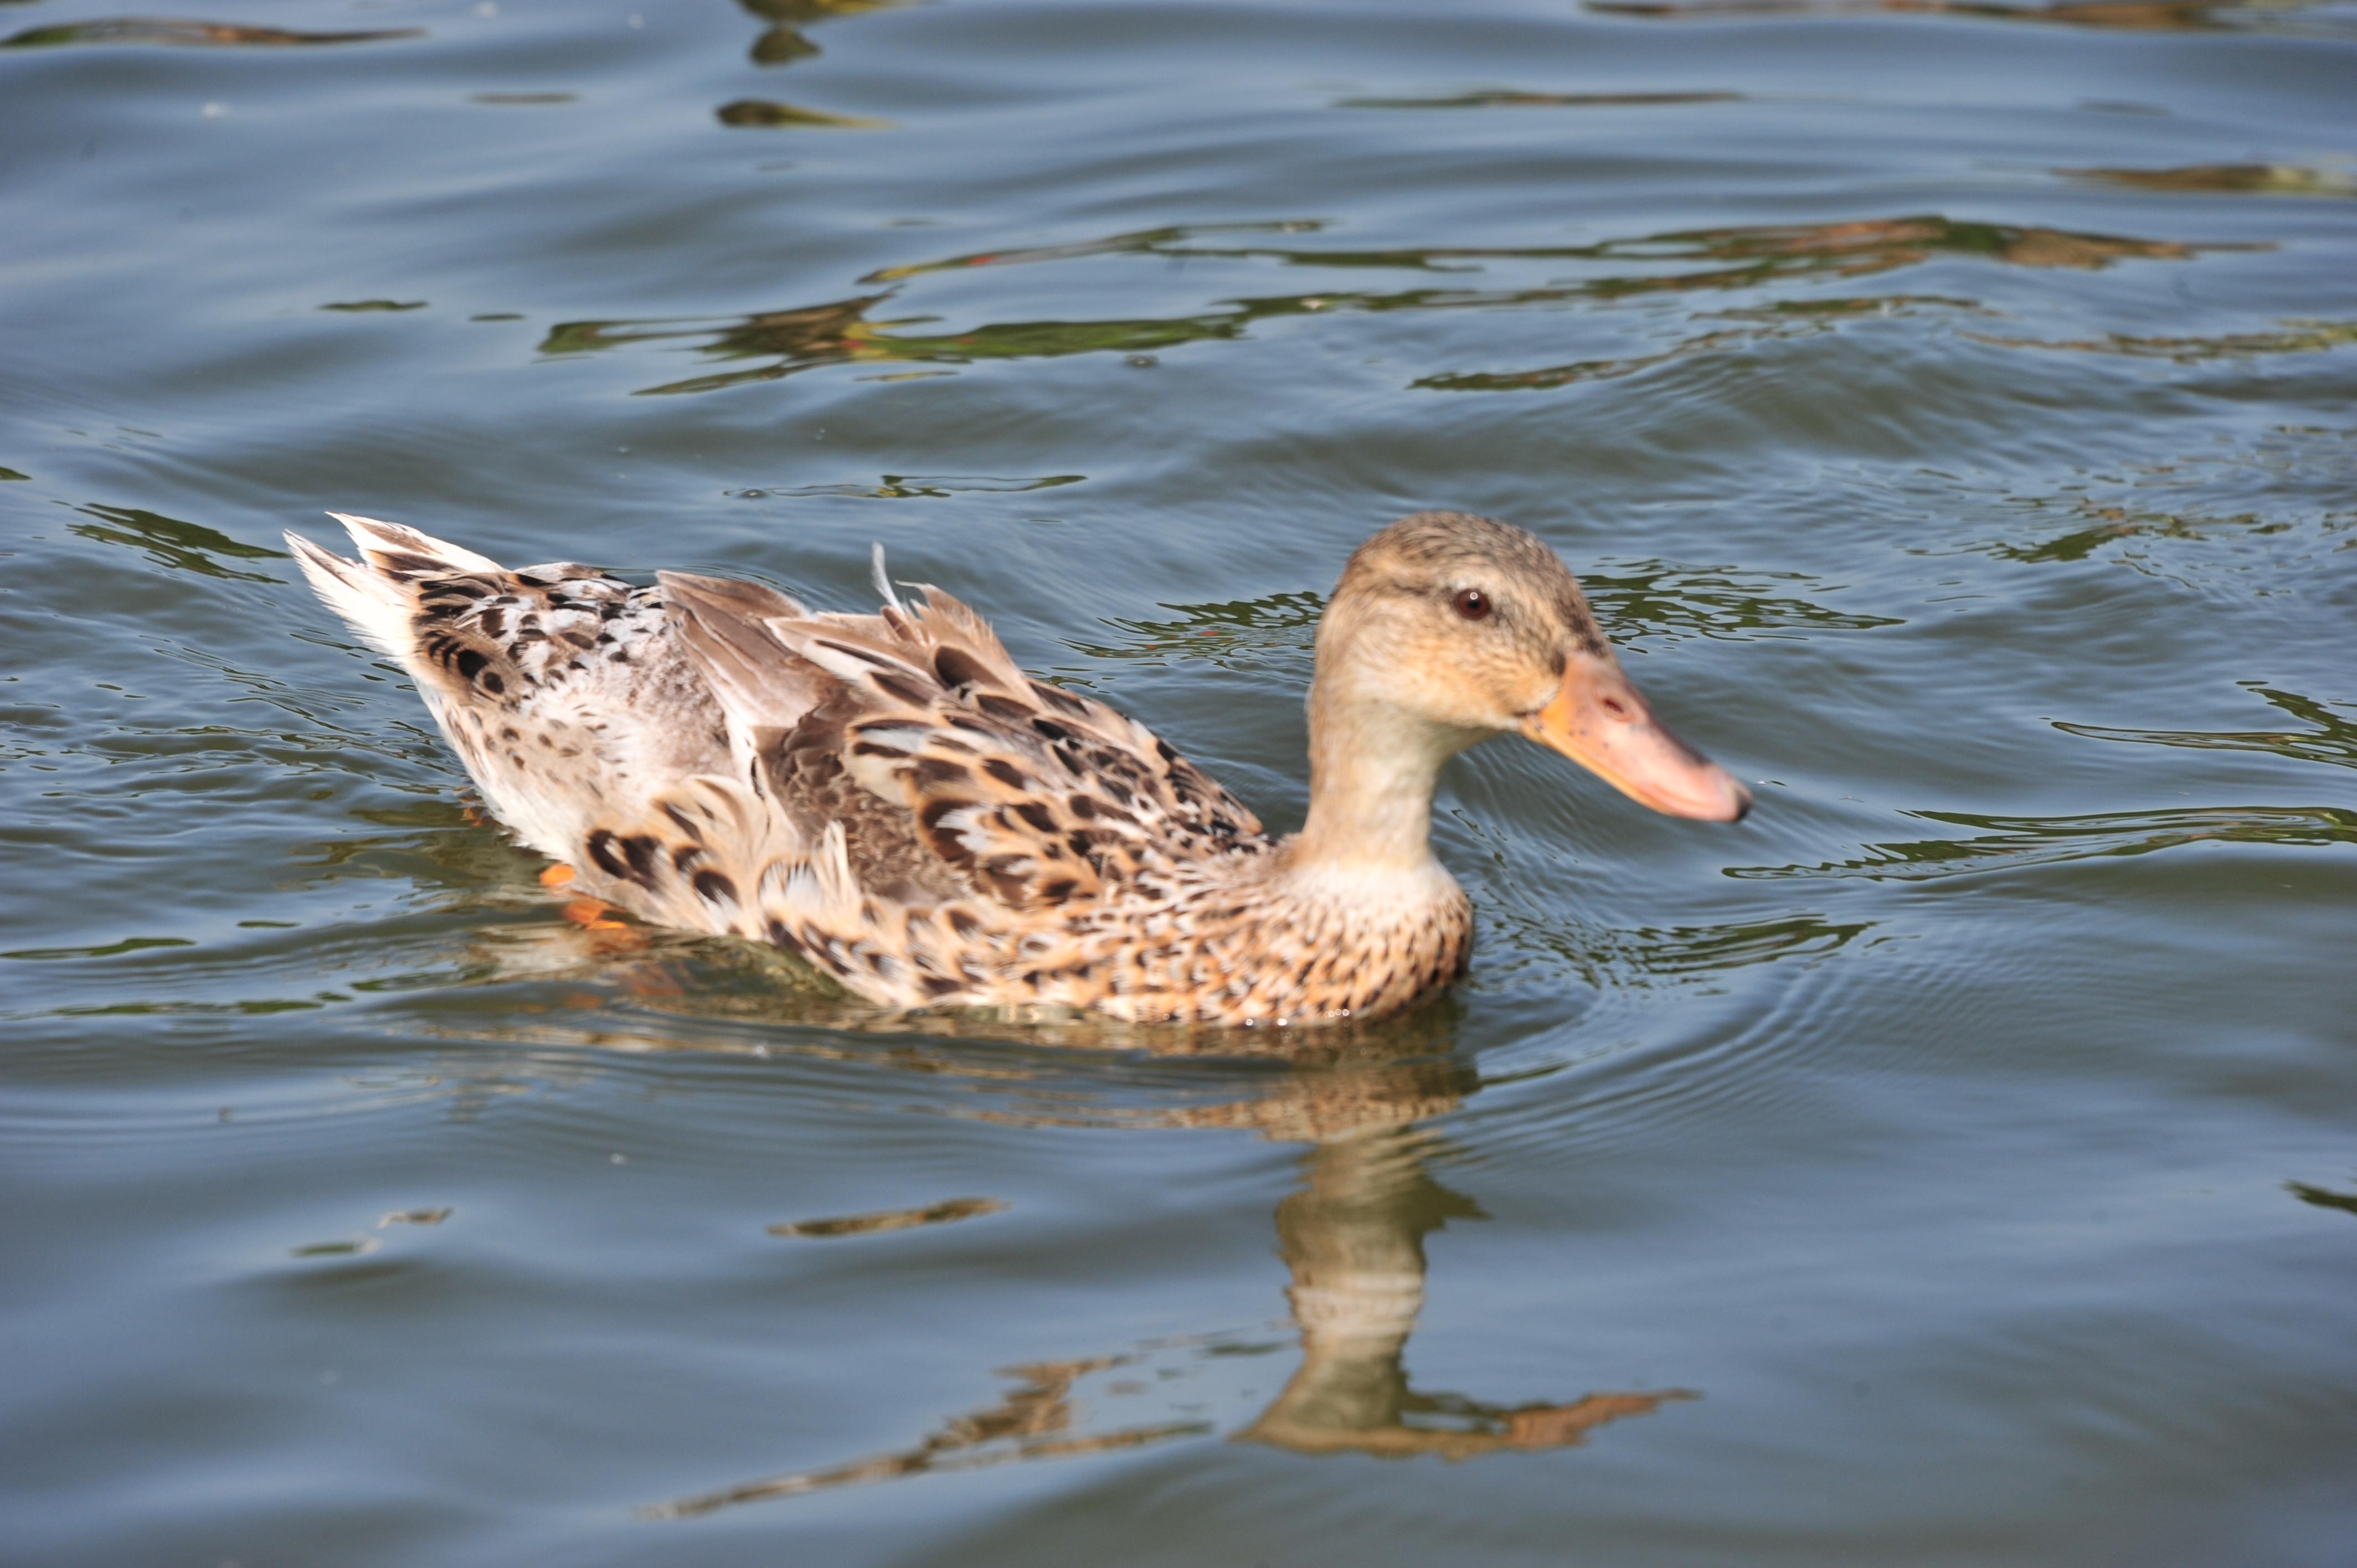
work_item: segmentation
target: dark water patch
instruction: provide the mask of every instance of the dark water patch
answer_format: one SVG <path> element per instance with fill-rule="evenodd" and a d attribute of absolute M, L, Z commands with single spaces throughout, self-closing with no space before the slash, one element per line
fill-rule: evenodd
<path fill-rule="evenodd" d="M 1324 596 L 1304 590 L 1220 604 L 1161 606 L 1176 614 L 1168 619 L 1116 618 L 1103 622 L 1124 635 L 1119 642 L 1071 639 L 1067 646 L 1091 660 L 1146 660 L 1159 663 L 1199 658 L 1222 667 L 1235 667 L 1237 660 L 1257 660 L 1271 655 L 1306 657 L 1325 608 Z"/>
<path fill-rule="evenodd" d="M 2100 339 L 2062 340 L 1966 333 L 1977 340 L 2002 347 L 2166 359 L 2183 364 L 2276 354 L 2318 352 L 2357 344 L 2357 321 L 2285 320 L 2280 330 L 2221 334 L 2207 337 L 2110 334 Z"/>
<path fill-rule="evenodd" d="M 774 496 L 787 497 L 839 496 L 870 499 L 940 499 L 964 494 L 1021 494 L 1086 482 L 1084 475 L 1053 475 L 1030 478 L 976 476 L 884 474 L 877 485 L 845 484 L 807 485 L 771 489 L 751 488 L 729 492 L 739 499 L 758 499 Z"/>
<path fill-rule="evenodd" d="M 297 1259 L 360 1256 L 374 1251 L 382 1243 L 371 1237 L 349 1240 L 305 1244 L 290 1249 L 289 1255 Z"/>
<path fill-rule="evenodd" d="M 2357 524 L 2357 516 L 2332 505 L 2339 499 L 2310 462 L 2326 455 L 2293 442 L 2270 453 L 2201 454 L 2138 474 L 2093 477 L 2060 492 L 2005 497 L 1996 510 L 2012 514 L 2004 535 L 1925 550 L 1926 557 L 1981 553 L 2007 564 L 2046 568 L 2102 563 L 2204 593 L 2222 591 L 2262 597 L 2318 595 L 2328 598 L 2342 577 L 2340 541 Z"/>
<path fill-rule="evenodd" d="M 2201 750 L 2264 753 L 2298 761 L 2357 768 L 2357 724 L 2313 699 L 2250 683 L 2254 693 L 2287 715 L 2314 727 L 2303 730 L 2224 732 L 2122 728 L 2055 721 L 2055 727 L 2064 733 L 2092 738 Z"/>
<path fill-rule="evenodd" d="M 1657 353 L 1631 357 L 1589 360 L 1505 372 L 1448 372 L 1419 378 L 1414 384 L 1424 389 L 1444 392 L 1543 391 L 1637 374 L 1691 355 L 1724 349 L 1738 343 L 1755 341 L 1764 334 L 1747 332 L 1719 332 L 1693 337 Z"/>
<path fill-rule="evenodd" d="M 877 271 L 860 281 L 883 282 L 972 267 L 1054 263 L 1111 255 L 1271 261 L 1292 266 L 1454 271 L 1478 270 L 1483 261 L 1712 262 L 1742 263 L 1741 269 L 1664 279 L 1655 287 L 1733 286 L 1820 271 L 1857 277 L 1918 263 L 1936 254 L 1964 254 L 2036 268 L 2098 269 L 2125 259 L 2183 260 L 2207 250 L 2251 249 L 2244 242 L 2190 243 L 1922 215 L 1801 225 L 1778 224 L 1679 231 L 1568 245 L 1497 247 L 1450 245 L 1374 250 L 1202 244 L 1200 239 L 1225 233 L 1318 232 L 1331 226 L 1322 221 L 1177 227 L 1120 234 L 1092 242 L 971 254 Z M 1626 293 L 1646 289 L 1645 279 L 1606 279 L 1594 292 Z"/>
<path fill-rule="evenodd" d="M 689 338 L 708 338 L 697 348 L 706 357 L 724 360 L 777 356 L 776 362 L 748 370 L 695 377 L 640 389 L 642 395 L 706 392 L 779 379 L 821 366 L 877 361 L 965 364 L 996 360 L 1023 360 L 1102 352 L 1127 353 L 1236 335 L 1243 321 L 1222 319 L 1001 323 L 956 333 L 906 334 L 885 329 L 934 320 L 921 316 L 871 323 L 866 313 L 889 296 L 870 295 L 821 306 L 763 313 L 719 328 L 655 322 L 603 321 L 560 323 L 539 347 L 544 355 L 568 355 L 619 346 Z"/>
<path fill-rule="evenodd" d="M 1116 1356 L 1009 1368 L 1002 1375 L 1018 1380 L 1018 1386 L 997 1404 L 959 1415 L 910 1449 L 816 1470 L 791 1473 L 641 1508 L 641 1518 L 688 1519 L 738 1506 L 923 1475 L 976 1470 L 1006 1464 L 1115 1453 L 1181 1438 L 1209 1436 L 1214 1428 L 1204 1422 L 1167 1423 L 1091 1434 L 1074 1433 L 1073 1384 L 1084 1377 L 1130 1364 L 1131 1357 Z"/>
<path fill-rule="evenodd" d="M 1735 878 L 1858 877 L 1873 880 L 1925 881 L 1999 870 L 2053 865 L 2093 858 L 2141 855 L 2192 844 L 2220 843 L 2309 847 L 2357 843 L 2357 811 L 2333 807 L 2266 807 L 2194 808 L 2158 811 L 2104 813 L 2082 817 L 2012 818 L 1945 811 L 1911 811 L 1906 815 L 1982 831 L 1976 837 L 1872 844 L 1867 858 L 1808 866 L 1729 868 L 1725 875 Z"/>
<path fill-rule="evenodd" d="M 247 999 L 232 1002 L 154 1001 L 70 1006 L 56 1009 L 57 1016 L 71 1018 L 194 1016 L 213 1015 L 254 1017 L 286 1013 L 313 1011 L 350 999 L 335 993 L 314 998 Z"/>
<path fill-rule="evenodd" d="M 1349 289 L 1212 300 L 1203 312 L 1169 317 L 986 322 L 961 331 L 902 332 L 940 318 L 920 314 L 879 320 L 872 314 L 898 296 L 889 292 L 753 315 L 720 325 L 677 320 L 599 320 L 560 323 L 539 346 L 545 356 L 693 338 L 707 359 L 770 358 L 770 364 L 640 388 L 648 395 L 712 392 L 781 379 L 813 368 L 870 361 L 963 364 L 1108 353 L 1135 358 L 1196 343 L 1243 342 L 1260 326 L 1295 318 L 1346 319 L 1364 314 L 1549 308 L 1584 300 L 1601 305 L 1651 296 L 1743 290 L 1879 274 L 1953 256 L 2032 268 L 2100 271 L 2124 260 L 2186 261 L 2214 251 L 2254 248 L 2239 242 L 2185 242 L 1925 217 L 1833 224 L 1682 231 L 1580 246 L 1503 249 L 1438 247 L 1375 252 L 1199 245 L 1200 229 L 1147 231 L 1070 245 L 974 254 L 869 273 L 870 280 L 895 281 L 978 267 L 1148 256 L 1341 269 L 1394 269 L 1480 274 L 1490 265 L 1534 262 L 1609 263 L 1613 270 L 1573 282 L 1497 288 L 1461 286 L 1379 293 Z M 1693 355 L 1738 348 L 1938 305 L 1974 310 L 1974 303 L 1917 295 L 1870 301 L 1849 297 L 1757 315 L 1750 325 L 1690 335 L 1650 354 L 1508 372 L 1449 372 L 1412 379 L 1411 386 L 1439 391 L 1540 389 L 1625 376 Z"/>
<path fill-rule="evenodd" d="M 774 1223 L 766 1228 L 770 1234 L 785 1237 L 834 1238 L 884 1233 L 923 1226 L 948 1223 L 1004 1211 L 1008 1207 L 1005 1201 L 983 1197 L 943 1200 L 922 1207 L 845 1217 Z"/>
<path fill-rule="evenodd" d="M 75 45 L 157 45 L 207 47 L 308 47 L 374 42 L 426 37 L 423 28 L 307 32 L 259 26 L 161 17 L 106 18 L 30 28 L 0 39 L 0 48 L 42 48 Z"/>
<path fill-rule="evenodd" d="M 196 944 L 188 939 L 134 937 L 98 946 L 21 950 L 0 953 L 0 958 L 30 961 L 109 957 L 152 949 L 190 947 Z"/>
<path fill-rule="evenodd" d="M 1547 952 L 1598 990 L 1627 984 L 1674 984 L 1720 976 L 1728 971 L 1787 960 L 1814 961 L 1833 955 L 1875 929 L 1874 920 L 1840 921 L 1809 911 L 1706 926 L 1610 929 L 1587 922 L 1564 922 L 1518 908 L 1500 919 L 1518 945 Z"/>
<path fill-rule="evenodd" d="M 1197 247 L 1189 242 L 1202 237 L 1231 234 L 1317 232 L 1327 226 L 1315 219 L 1279 221 L 1175 226 L 1121 233 L 1096 240 L 977 252 L 879 269 L 856 280 L 862 284 L 894 282 L 928 274 L 985 267 L 1060 262 L 1106 255 L 1194 255 L 1233 257 L 1271 253 L 1254 250 Z"/>
<path fill-rule="evenodd" d="M 355 313 L 396 313 L 427 308 L 427 301 L 404 302 L 389 299 L 365 299 L 326 304 L 317 307 L 323 311 Z"/>
<path fill-rule="evenodd" d="M 210 577 L 262 583 L 279 581 L 272 575 L 226 567 L 217 557 L 237 560 L 285 559 L 285 552 L 243 542 L 216 530 L 146 510 L 91 503 L 74 509 L 99 521 L 69 525 L 74 534 L 103 543 L 128 545 L 142 549 L 152 563 L 170 570 L 190 572 Z"/>
<path fill-rule="evenodd" d="M 747 99 L 726 103 L 715 111 L 715 116 L 722 124 L 736 127 L 774 128 L 890 129 L 892 121 L 827 112 L 772 100 Z"/>
<path fill-rule="evenodd" d="M 1606 561 L 1578 573 L 1582 586 L 1600 623 L 1618 645 L 1672 644 L 1692 635 L 1727 640 L 1792 638 L 1905 624 L 1900 618 L 1846 611 L 1772 591 L 1785 583 L 1815 584 L 1803 575 L 1749 573 L 1732 566 L 1697 568 L 1652 561 Z M 1125 634 L 1119 642 L 1070 639 L 1066 646 L 1092 660 L 1169 661 L 1196 659 L 1231 669 L 1275 655 L 1307 655 L 1326 606 L 1323 595 L 1299 590 L 1222 604 L 1170 604 L 1160 607 L 1177 613 L 1169 618 L 1112 618 L 1103 623 Z"/>
<path fill-rule="evenodd" d="M 2063 168 L 2055 171 L 2058 175 L 2140 190 L 2212 194 L 2248 194 L 2340 198 L 2357 196 L 2357 171 L 2278 163 L 2201 164 L 2172 167 Z"/>
<path fill-rule="evenodd" d="M 2125 539 L 2201 540 L 2219 526 L 2246 528 L 2258 524 L 2255 517 L 2224 520 L 2203 520 L 2169 512 L 2101 504 L 2073 497 L 2071 510 L 2092 521 L 2090 525 L 2056 536 L 2024 544 L 2000 543 L 1986 546 L 1997 557 L 2024 564 L 2067 564 L 2087 561 L 2102 549 Z"/>
<path fill-rule="evenodd" d="M 1584 0 L 1585 9 L 1603 14 L 1650 17 L 1735 20 L 1760 17 L 1850 16 L 1882 14 L 1943 16 L 2130 31 L 2201 32 L 2249 29 L 2303 31 L 2310 27 L 2337 32 L 2341 19 L 2326 0 L 2292 0 L 2287 5 L 2272 0 L 2074 0 L 2046 5 L 1994 4 L 1977 0 Z"/>
<path fill-rule="evenodd" d="M 777 67 L 816 57 L 822 52 L 820 45 L 799 29 L 833 19 L 891 10 L 911 4 L 916 0 L 737 0 L 743 10 L 769 25 L 748 50 L 748 58 L 756 66 Z"/>
<path fill-rule="evenodd" d="M 1742 93 L 1709 91 L 1563 93 L 1493 89 L 1447 96 L 1388 98 L 1366 97 L 1339 99 L 1335 108 L 1391 110 L 1568 107 L 1575 108 L 1649 107 L 1740 102 Z"/>
<path fill-rule="evenodd" d="M 2357 1195 L 2293 1181 L 2285 1184 L 2286 1188 L 2303 1202 L 2316 1207 L 2338 1209 L 2357 1214 Z"/>
<path fill-rule="evenodd" d="M 1867 630 L 1906 624 L 1902 618 L 1848 611 L 1779 590 L 1796 584 L 1820 593 L 1840 591 L 1803 574 L 1747 571 L 1738 566 L 1695 567 L 1653 561 L 1607 561 L 1580 575 L 1583 587 L 1615 642 L 1673 644 L 1690 635 L 1738 642 L 1759 639 L 1808 639 L 1834 632 Z"/>
<path fill-rule="evenodd" d="M 1973 300 L 1936 295 L 1891 295 L 1852 297 L 1821 297 L 1773 301 L 1764 306 L 1711 313 L 1711 318 L 1776 320 L 1798 317 L 1836 320 L 1867 316 L 1884 317 L 1910 314 L 1921 310 L 1978 311 L 1982 308 Z"/>
<path fill-rule="evenodd" d="M 1447 372 L 1417 378 L 1412 386 L 1441 392 L 1506 392 L 1545 391 L 1636 375 L 1699 355 L 1742 354 L 1770 343 L 1795 339 L 1834 330 L 1849 321 L 1885 319 L 1934 306 L 1984 313 L 1974 302 L 1900 295 L 1887 298 L 1781 301 L 1757 309 L 1714 312 L 1700 319 L 1738 319 L 1753 325 L 1709 330 L 1677 338 L 1656 352 L 1498 372 Z"/>

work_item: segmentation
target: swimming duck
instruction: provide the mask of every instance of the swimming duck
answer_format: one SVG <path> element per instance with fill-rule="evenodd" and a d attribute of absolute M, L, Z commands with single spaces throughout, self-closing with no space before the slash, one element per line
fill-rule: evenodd
<path fill-rule="evenodd" d="M 513 569 L 404 526 L 338 513 L 361 552 L 350 561 L 290 532 L 288 542 L 315 589 L 366 641 L 401 661 L 494 814 L 524 843 L 572 869 L 583 890 L 653 923 L 774 943 L 886 1007 L 1092 1008 L 1131 1021 L 1276 1026 L 1383 1015 L 1464 972 L 1473 929 L 1469 901 L 1429 849 L 1429 813 L 1441 765 L 1474 743 L 1515 731 L 1573 758 L 1647 807 L 1681 817 L 1731 822 L 1749 811 L 1749 792 L 1660 725 L 1622 671 L 1570 571 L 1534 535 L 1483 516 L 1429 510 L 1386 526 L 1351 554 L 1319 626 L 1309 703 L 1310 806 L 1299 833 L 1273 840 L 1248 809 L 1146 727 L 1084 694 L 1028 677 L 973 609 L 929 585 L 904 601 L 877 565 L 877 614 L 823 613 L 754 582 L 670 572 L 643 587 L 571 563 Z"/>

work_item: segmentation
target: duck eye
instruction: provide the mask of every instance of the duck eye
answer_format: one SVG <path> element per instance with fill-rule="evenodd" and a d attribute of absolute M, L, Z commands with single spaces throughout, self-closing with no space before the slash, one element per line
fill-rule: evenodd
<path fill-rule="evenodd" d="M 1492 608 L 1491 600 L 1478 589 L 1468 588 L 1460 591 L 1454 596 L 1453 605 L 1458 614 L 1469 620 L 1478 620 L 1485 618 L 1491 615 Z"/>

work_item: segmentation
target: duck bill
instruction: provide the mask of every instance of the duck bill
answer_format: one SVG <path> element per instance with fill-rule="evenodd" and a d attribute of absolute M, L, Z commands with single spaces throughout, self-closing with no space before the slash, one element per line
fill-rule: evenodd
<path fill-rule="evenodd" d="M 1723 768 L 1704 757 L 1658 722 L 1625 675 L 1611 663 L 1575 655 L 1555 696 L 1543 707 L 1525 716 L 1521 726 L 1525 736 L 1568 757 L 1639 802 L 1665 814 L 1706 821 L 1736 822 L 1749 812 L 1750 793 Z"/>

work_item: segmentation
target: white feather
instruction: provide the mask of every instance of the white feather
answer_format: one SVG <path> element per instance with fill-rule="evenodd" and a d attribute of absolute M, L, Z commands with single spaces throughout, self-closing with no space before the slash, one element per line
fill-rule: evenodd
<path fill-rule="evenodd" d="M 871 562 L 873 585 L 883 601 L 897 610 L 906 614 L 906 607 L 897 595 L 887 573 L 885 551 L 881 542 L 873 542 Z"/>

